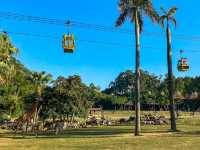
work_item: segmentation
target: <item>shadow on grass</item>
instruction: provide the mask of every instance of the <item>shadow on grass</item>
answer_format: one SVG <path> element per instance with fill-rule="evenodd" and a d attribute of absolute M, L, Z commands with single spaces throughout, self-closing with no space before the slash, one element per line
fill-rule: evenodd
<path fill-rule="evenodd" d="M 200 137 L 200 131 L 179 131 L 181 132 L 176 132 L 175 134 L 176 136 L 180 136 L 183 137 L 181 136 L 188 137 L 192 137 L 190 136 L 195 137 Z"/>
<path fill-rule="evenodd" d="M 64 130 L 61 134 L 57 135 L 54 134 L 56 133 L 52 131 L 50 132 L 38 132 L 37 136 L 33 133 L 29 133 L 25 134 L 19 133 L 15 134 L 14 132 L 10 132 L 0 133 L 0 138 L 22 139 L 31 139 L 36 138 L 38 139 L 55 138 L 98 138 L 115 137 L 119 137 L 123 134 L 129 134 L 134 136 L 133 131 L 134 131 L 132 127 L 133 126 L 111 126 L 107 127 L 93 127 L 89 128 L 73 129 L 68 129 Z M 149 126 L 148 128 L 144 128 L 142 129 L 142 133 L 145 133 L 161 135 L 165 133 L 173 133 L 171 136 L 171 134 L 168 136 L 183 137 L 200 137 L 200 131 L 192 130 L 194 131 L 184 131 L 170 132 L 169 128 L 165 126 L 161 126 L 153 128 Z"/>
<path fill-rule="evenodd" d="M 97 137 L 101 138 L 110 137 L 116 137 L 120 135 L 120 134 L 133 133 L 133 129 L 129 128 L 100 128 L 96 127 L 98 128 L 92 128 L 74 129 L 70 129 L 64 130 L 61 134 L 57 135 L 55 135 L 55 132 L 38 132 L 37 136 L 33 133 L 25 133 L 27 134 L 18 133 L 16 134 L 12 132 L 0 133 L 0 138 L 4 138 L 19 139 L 23 139 L 40 138 L 92 138 Z"/>

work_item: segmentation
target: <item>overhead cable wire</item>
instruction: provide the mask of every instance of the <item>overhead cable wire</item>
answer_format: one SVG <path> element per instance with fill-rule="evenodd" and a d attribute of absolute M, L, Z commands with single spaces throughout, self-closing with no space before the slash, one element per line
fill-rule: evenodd
<path fill-rule="evenodd" d="M 5 31 L 0 31 L 1 32 L 5 32 L 9 34 L 17 35 L 22 36 L 26 36 L 40 38 L 45 38 L 57 40 L 61 40 L 62 39 L 61 36 L 56 35 L 42 34 L 33 33 L 21 32 Z M 90 40 L 86 39 L 88 40 L 76 38 L 74 39 L 78 42 L 79 42 L 91 44 L 105 45 L 121 47 L 131 47 L 131 48 L 135 46 L 132 44 L 128 44 L 113 42 L 109 42 L 93 40 Z M 144 45 L 146 46 L 141 46 L 141 48 L 158 50 L 159 49 L 164 49 L 162 48 L 156 47 L 148 45 Z M 200 53 L 200 50 L 195 49 L 191 49 L 186 52 L 188 53 Z M 179 53 L 179 51 L 174 52 L 177 53 Z"/>
<path fill-rule="evenodd" d="M 8 12 L 4 12 L 0 11 L 0 18 L 3 19 L 13 19 L 19 21 L 24 21 L 38 23 L 46 24 L 51 25 L 67 26 L 67 21 L 70 21 L 70 25 L 74 27 L 87 29 L 91 29 L 99 31 L 108 32 L 114 32 L 126 34 L 132 34 L 133 32 L 132 30 L 128 29 L 120 29 L 112 27 L 102 25 L 92 24 L 80 22 L 75 21 L 71 20 L 56 19 L 43 17 L 34 16 L 18 14 L 19 13 Z M 176 39 L 183 40 L 200 41 L 200 36 L 194 36 L 182 35 L 178 34 L 174 36 L 172 36 Z M 147 36 L 164 37 L 164 33 L 160 32 L 152 32 L 144 31 L 143 33 Z"/>
<path fill-rule="evenodd" d="M 20 14 L 11 12 L 4 12 L 0 11 L 0 18 L 8 19 L 12 19 L 20 21 L 25 21 L 39 23 L 43 23 L 51 25 L 55 25 L 66 26 L 68 20 L 47 18 L 45 17 L 39 17 L 35 16 L 25 15 Z M 121 29 L 113 27 L 110 27 L 102 25 L 92 24 L 80 22 L 74 21 L 69 19 L 71 26 L 81 28 L 92 29 L 100 31 L 109 32 L 116 32 L 126 34 L 132 34 L 133 31 L 129 29 Z M 144 31 L 144 34 L 151 36 L 163 36 L 163 33 L 150 32 Z"/>
<path fill-rule="evenodd" d="M 24 36 L 28 36 L 42 38 L 48 38 L 57 40 L 61 40 L 62 38 L 59 36 L 44 34 L 37 34 L 24 32 L 20 32 L 6 31 L 2 31 L 0 32 L 5 32 L 5 33 L 17 35 Z M 104 45 L 119 46 L 128 47 L 132 47 L 135 45 L 127 44 L 120 43 L 114 42 L 109 42 L 101 41 L 91 40 L 87 40 L 76 38 L 75 39 L 76 41 L 86 43 L 99 44 Z M 145 46 L 146 48 L 150 48 L 150 46 Z"/>

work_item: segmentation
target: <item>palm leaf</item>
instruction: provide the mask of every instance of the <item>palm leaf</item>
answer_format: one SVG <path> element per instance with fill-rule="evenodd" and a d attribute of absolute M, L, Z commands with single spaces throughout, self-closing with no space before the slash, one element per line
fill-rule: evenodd
<path fill-rule="evenodd" d="M 149 1 L 147 1 L 143 4 L 143 8 L 142 9 L 147 16 L 151 18 L 149 19 L 153 20 L 151 21 L 154 22 L 158 23 L 159 21 L 159 16 L 157 12 L 153 6 L 151 1 L 147 0 Z"/>
<path fill-rule="evenodd" d="M 128 16 L 131 20 L 131 22 L 135 22 L 135 17 L 136 9 L 137 9 L 139 16 L 138 14 L 138 19 L 140 27 L 140 32 L 142 31 L 143 25 L 143 14 L 145 14 L 154 22 L 159 22 L 159 16 L 157 12 L 154 8 L 152 4 L 152 0 L 120 0 L 118 4 L 118 6 L 120 10 L 120 15 L 117 20 L 115 26 L 117 27 L 122 25 Z"/>
<path fill-rule="evenodd" d="M 176 14 L 177 8 L 175 7 L 173 7 L 170 9 L 169 10 L 166 14 L 166 10 L 165 12 L 164 8 L 161 7 L 161 11 L 162 9 L 164 11 L 164 15 L 160 17 L 159 22 L 163 28 L 164 26 L 164 22 L 166 18 L 167 21 L 171 21 L 174 25 L 176 28 L 177 22 L 176 24 L 176 19 L 173 17 L 172 16 L 175 12 Z"/>
<path fill-rule="evenodd" d="M 159 22 L 162 28 L 163 26 L 164 28 L 164 22 L 167 17 L 168 16 L 164 15 L 160 17 Z"/>
<path fill-rule="evenodd" d="M 175 12 L 176 14 L 177 8 L 176 7 L 172 7 L 168 12 L 167 15 L 170 16 L 172 16 Z"/>
<path fill-rule="evenodd" d="M 118 2 L 118 7 L 120 11 L 120 12 L 124 12 L 124 11 L 126 8 L 128 4 L 128 0 L 120 0 L 119 4 Z"/>
<path fill-rule="evenodd" d="M 122 13 L 121 13 L 116 22 L 115 26 L 118 27 L 122 25 L 125 21 L 127 16 L 128 16 L 128 11 L 126 10 Z"/>
<path fill-rule="evenodd" d="M 177 24 L 176 19 L 174 17 L 170 17 L 170 19 L 176 28 Z"/>

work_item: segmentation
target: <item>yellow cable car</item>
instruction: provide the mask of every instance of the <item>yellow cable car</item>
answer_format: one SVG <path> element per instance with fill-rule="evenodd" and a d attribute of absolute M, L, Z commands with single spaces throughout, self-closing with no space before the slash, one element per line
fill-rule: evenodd
<path fill-rule="evenodd" d="M 184 58 L 181 56 L 180 60 L 178 62 L 177 67 L 178 71 L 183 72 L 190 70 L 189 69 L 188 61 L 187 58 Z M 181 54 L 182 56 L 183 51 L 182 49 L 180 52 Z"/>
<path fill-rule="evenodd" d="M 187 63 L 187 59 L 185 58 L 181 58 L 178 62 L 177 69 L 178 67 L 178 71 L 183 72 L 190 70 L 189 69 L 189 65 Z"/>
<path fill-rule="evenodd" d="M 64 34 L 63 37 L 62 45 L 65 53 L 73 53 L 73 52 L 75 48 L 75 42 L 74 35 L 72 34 L 66 34 L 68 35 Z"/>

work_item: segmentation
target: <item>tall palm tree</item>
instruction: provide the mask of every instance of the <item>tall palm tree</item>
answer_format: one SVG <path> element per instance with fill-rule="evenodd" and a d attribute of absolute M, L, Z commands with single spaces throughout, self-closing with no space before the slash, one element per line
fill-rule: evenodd
<path fill-rule="evenodd" d="M 130 18 L 131 22 L 135 24 L 135 38 L 136 62 L 135 68 L 136 80 L 136 88 L 135 86 L 136 92 L 136 115 L 135 132 L 135 136 L 140 135 L 140 91 L 140 33 L 142 32 L 143 26 L 143 16 L 146 15 L 154 22 L 158 22 L 159 20 L 159 16 L 155 9 L 154 8 L 152 2 L 152 0 L 120 0 L 118 4 L 120 12 L 120 16 L 118 18 L 116 22 L 116 27 L 120 26 L 125 22 L 126 18 Z"/>
<path fill-rule="evenodd" d="M 164 27 L 166 20 L 166 27 L 167 45 L 167 54 L 168 72 L 168 89 L 169 93 L 170 109 L 171 125 L 171 129 L 172 131 L 176 131 L 176 121 L 175 112 L 174 95 L 174 86 L 172 64 L 172 57 L 171 40 L 171 36 L 170 25 L 171 21 L 176 27 L 176 19 L 172 16 L 176 13 L 177 9 L 178 8 L 174 7 L 166 11 L 162 8 L 160 9 L 163 11 L 164 15 L 161 16 L 160 19 L 161 26 Z"/>
<path fill-rule="evenodd" d="M 34 105 L 32 106 L 34 106 L 36 111 L 35 110 L 34 119 L 34 124 L 37 121 L 40 108 L 41 104 L 40 106 L 40 102 L 42 101 L 42 93 L 43 89 L 47 86 L 50 81 L 51 81 L 52 77 L 50 74 L 46 74 L 43 70 L 43 72 L 34 72 L 33 71 L 32 76 L 31 78 L 35 85 L 36 89 L 37 99 Z"/>

